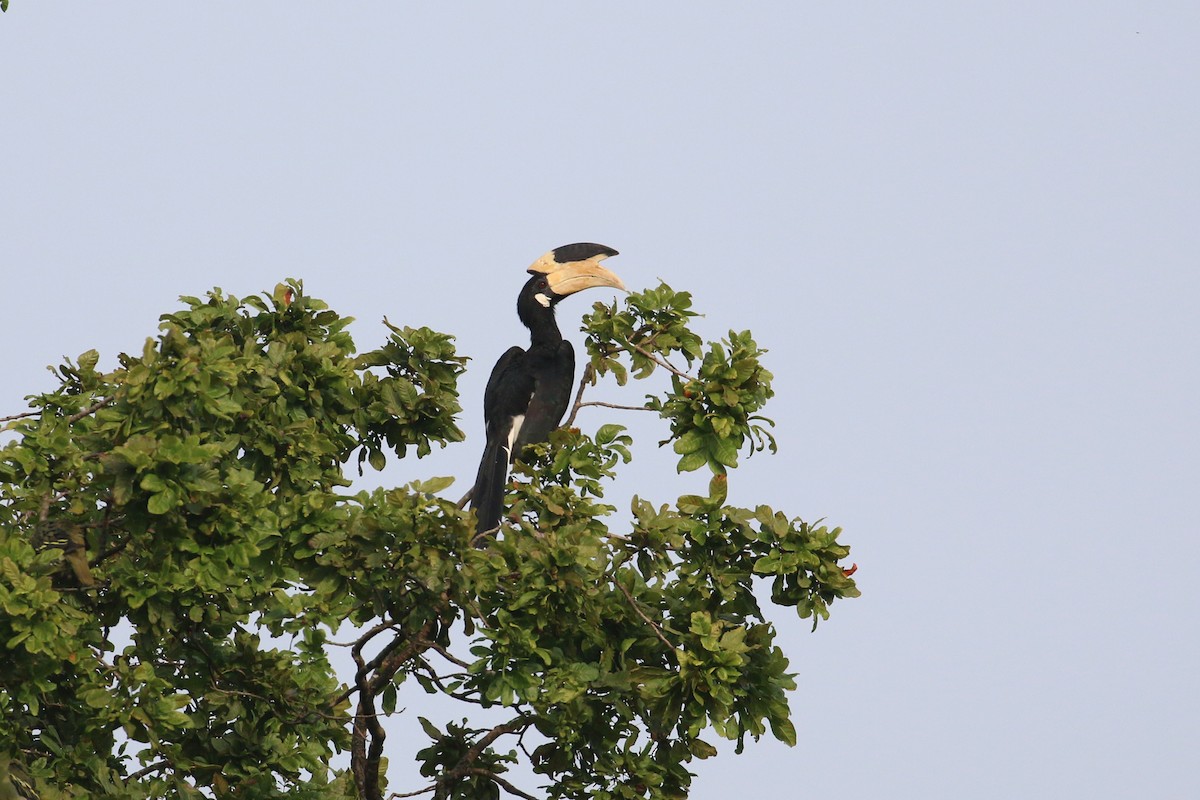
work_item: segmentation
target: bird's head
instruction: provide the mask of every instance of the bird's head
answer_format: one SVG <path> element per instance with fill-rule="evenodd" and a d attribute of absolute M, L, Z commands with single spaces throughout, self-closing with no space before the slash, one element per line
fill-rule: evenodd
<path fill-rule="evenodd" d="M 533 276 L 528 285 L 533 291 L 533 299 L 544 307 L 549 308 L 565 297 L 588 288 L 608 286 L 625 291 L 625 287 L 619 277 L 598 263 L 604 259 L 618 254 L 616 250 L 606 246 L 592 243 L 577 243 L 558 247 L 539 258 L 526 270 Z"/>

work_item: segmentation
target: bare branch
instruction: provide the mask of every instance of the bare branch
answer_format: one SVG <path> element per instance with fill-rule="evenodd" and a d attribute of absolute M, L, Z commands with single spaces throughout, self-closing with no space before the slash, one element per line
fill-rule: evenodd
<path fill-rule="evenodd" d="M 94 567 L 104 562 L 109 558 L 122 552 L 129 544 L 129 540 L 123 540 L 123 541 L 107 550 L 90 561 L 88 565 Z"/>
<path fill-rule="evenodd" d="M 474 492 L 474 488 L 472 486 L 456 504 L 459 509 L 464 509 L 473 497 Z"/>
<path fill-rule="evenodd" d="M 509 782 L 492 772 L 488 770 L 480 768 L 469 768 L 463 772 L 468 775 L 481 775 L 486 777 L 510 793 L 525 800 L 539 800 L 538 798 L 519 789 Z"/>
<path fill-rule="evenodd" d="M 499 525 L 494 527 L 477 533 L 471 540 L 471 544 L 474 546 L 480 546 L 480 542 L 493 536 L 499 532 L 501 526 Z"/>
<path fill-rule="evenodd" d="M 437 780 L 435 798 L 446 797 L 447 785 L 467 775 L 483 775 L 517 796 L 531 800 L 537 800 L 508 783 L 489 770 L 472 766 L 484 751 L 501 736 L 508 734 L 521 734 L 533 723 L 533 719 L 527 716 L 520 716 L 506 723 L 499 724 L 486 733 L 464 753 L 455 767 L 443 773 Z"/>
<path fill-rule="evenodd" d="M 534 721 L 528 717 L 519 717 L 496 726 L 486 733 L 471 747 L 467 750 L 454 768 L 446 772 L 437 779 L 437 792 L 434 797 L 444 796 L 446 785 L 467 775 L 480 775 L 486 777 L 514 795 L 531 800 L 538 799 L 521 791 L 489 770 L 472 766 L 484 751 L 502 735 L 511 734 L 522 734 Z"/>
<path fill-rule="evenodd" d="M 437 788 L 437 784 L 431 784 L 431 785 L 422 789 L 411 792 L 403 793 L 393 793 L 388 796 L 388 800 L 396 800 L 403 798 L 415 797 L 424 794 L 434 792 Z"/>
<path fill-rule="evenodd" d="M 358 668 L 355 678 L 358 694 L 358 707 L 352 724 L 351 757 L 351 769 L 360 797 L 366 800 L 383 800 L 380 785 L 380 765 L 386 733 L 378 719 L 375 704 L 376 695 L 390 682 L 405 663 L 428 648 L 422 642 L 428 642 L 435 626 L 435 621 L 428 621 L 411 637 L 400 633 L 369 662 L 364 662 L 362 647 L 377 633 L 388 628 L 395 627 L 395 623 L 381 623 L 359 639 L 350 651 Z"/>
<path fill-rule="evenodd" d="M 620 583 L 619 579 L 614 577 L 614 583 L 626 598 L 630 605 L 634 610 L 653 630 L 662 643 L 667 647 L 674 658 L 676 649 L 665 637 L 660 626 L 652 620 L 642 611 L 626 588 Z"/>
<path fill-rule="evenodd" d="M 632 348 L 652 361 L 680 377 L 690 381 L 694 381 L 698 379 L 678 369 L 669 363 L 666 359 L 655 354 L 634 343 L 630 342 Z"/>
<path fill-rule="evenodd" d="M 357 685 L 361 677 L 366 675 L 368 668 L 362 659 L 362 650 L 369 641 L 379 634 L 390 629 L 397 629 L 398 625 L 393 622 L 382 622 L 373 627 L 352 643 L 344 643 L 329 642 L 337 646 L 350 647 L 352 651 L 352 656 L 359 667 L 359 671 L 356 675 L 356 685 L 343 692 L 338 698 L 336 702 L 340 702 L 347 699 L 359 689 Z"/>
<path fill-rule="evenodd" d="M 112 403 L 115 399 L 110 397 L 97 402 L 91 406 L 76 413 L 68 417 L 66 421 L 69 423 L 73 423 L 87 416 Z M 20 419 L 33 417 L 41 415 L 45 413 L 46 409 L 39 409 L 7 416 L 0 417 L 0 423 L 4 423 Z"/>
<path fill-rule="evenodd" d="M 527 717 L 519 717 L 494 727 L 483 736 L 465 753 L 460 761 L 460 766 L 465 771 L 484 751 L 488 747 L 503 735 L 522 732 L 527 727 L 532 724 L 533 720 Z M 459 766 L 450 772 L 457 772 Z"/>
<path fill-rule="evenodd" d="M 587 386 L 595 383 L 595 371 L 590 361 L 585 367 L 582 373 L 575 399 L 569 415 L 566 421 L 563 425 L 569 427 L 573 425 L 578 411 L 581 407 L 582 397 Z"/>
<path fill-rule="evenodd" d="M 67 418 L 67 423 L 73 423 L 85 417 L 94 413 L 104 407 L 109 405 L 113 402 L 113 398 L 109 397 L 104 399 L 81 411 Z"/>
<path fill-rule="evenodd" d="M 522 731 L 518 738 L 517 743 L 518 747 L 529 761 L 533 764 L 534 758 L 531 752 L 529 751 L 524 742 L 525 734 L 529 731 L 528 727 L 525 731 Z"/>
<path fill-rule="evenodd" d="M 152 773 L 163 769 L 169 766 L 169 762 L 165 760 L 159 760 L 127 776 L 126 781 L 132 781 L 144 777 Z"/>
<path fill-rule="evenodd" d="M 438 688 L 444 694 L 460 701 L 483 706 L 485 704 L 483 700 L 478 697 L 474 697 L 469 694 L 462 692 L 456 692 L 448 689 L 445 684 L 444 681 L 447 676 L 438 675 L 436 671 L 425 659 L 418 657 L 417 661 L 421 670 Z"/>
<path fill-rule="evenodd" d="M 424 645 L 429 649 L 431 649 L 443 656 L 447 660 L 465 669 L 469 669 L 470 664 L 458 658 L 449 652 L 447 648 L 437 642 L 431 641 L 422 641 L 418 643 Z"/>
<path fill-rule="evenodd" d="M 578 404 L 578 408 L 593 406 L 597 406 L 621 410 L 642 411 L 653 411 L 656 410 L 645 406 L 633 406 L 616 404 L 598 401 L 586 401 Z"/>

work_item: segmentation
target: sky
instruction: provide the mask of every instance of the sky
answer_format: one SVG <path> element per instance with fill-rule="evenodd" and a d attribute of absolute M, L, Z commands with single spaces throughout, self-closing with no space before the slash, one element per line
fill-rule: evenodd
<path fill-rule="evenodd" d="M 1185 2 L 935 3 L 577 4 L 79 3 L 14 0 L 0 24 L 0 316 L 4 321 L 0 416 L 24 410 L 23 395 L 52 388 L 46 366 L 96 347 L 103 367 L 155 334 L 158 316 L 215 286 L 244 297 L 294 276 L 346 316 L 361 350 L 386 339 L 381 320 L 447 331 L 473 361 L 461 385 L 467 441 L 419 462 L 409 458 L 370 480 L 389 485 L 431 475 L 472 476 L 482 443 L 480 396 L 494 358 L 527 338 L 513 307 L 527 264 L 555 245 L 594 240 L 622 251 L 608 262 L 634 290 L 665 282 L 693 293 L 705 337 L 748 328 L 769 351 L 780 454 L 754 458 L 731 476 L 731 500 L 843 527 L 863 597 L 839 603 L 814 634 L 786 608 L 773 615 L 800 686 L 791 701 L 800 742 L 794 749 L 766 740 L 698 764 L 692 798 L 714 800 L 752 788 L 758 797 L 1103 798 L 1200 796 L 1198 684 L 1200 397 L 1200 5 Z M 704 474 L 676 475 L 656 419 L 588 408 L 580 424 L 629 424 L 637 458 L 620 488 L 662 503 L 706 485 Z M 386 745 L 393 764 L 405 763 L 421 740 L 411 708 Z M 557 310 L 566 332 L 603 292 L 566 299 Z M 606 384 L 592 398 L 637 403 L 645 389 Z M 395 792 L 424 786 L 414 769 L 392 771 Z"/>

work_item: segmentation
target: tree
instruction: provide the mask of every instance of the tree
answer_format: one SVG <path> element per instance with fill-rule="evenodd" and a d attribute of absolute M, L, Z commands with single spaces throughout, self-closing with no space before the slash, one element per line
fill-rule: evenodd
<path fill-rule="evenodd" d="M 747 331 L 707 345 L 689 329 L 691 298 L 664 285 L 594 309 L 584 320 L 588 361 L 569 423 L 518 465 L 503 531 L 475 537 L 470 513 L 443 495 L 452 480 L 435 476 L 394 488 L 354 493 L 343 469 L 372 467 L 459 441 L 457 382 L 465 363 L 444 333 L 390 325 L 382 347 L 357 355 L 344 318 L 290 280 L 268 295 L 239 299 L 216 290 L 163 317 L 159 335 L 103 373 L 95 350 L 57 367 L 58 388 L 30 398 L 30 410 L 4 419 L 10 436 L 0 460 L 0 797 L 386 797 L 389 789 L 382 717 L 396 712 L 401 692 L 417 689 L 455 699 L 473 711 L 463 721 L 419 719 L 431 742 L 416 754 L 422 784 L 406 772 L 397 792 L 416 790 L 436 798 L 532 797 L 505 776 L 519 755 L 528 759 L 550 798 L 673 798 L 687 796 L 690 760 L 715 754 L 706 732 L 739 742 L 766 734 L 795 743 L 785 692 L 796 688 L 755 591 L 817 623 L 835 598 L 856 596 L 836 529 L 812 525 L 764 506 L 746 510 L 726 505 L 727 473 L 743 455 L 776 447 L 760 411 L 772 393 L 759 348 Z M 643 404 L 663 419 L 681 471 L 710 468 L 709 490 L 662 505 L 634 496 L 627 520 L 603 502 L 605 487 L 632 454 L 622 426 L 605 423 L 589 435 L 572 426 L 587 387 L 604 375 L 622 384 L 667 369 L 671 384 Z M 347 648 L 356 670 L 339 679 L 329 655 Z M 351 769 L 331 769 L 331 758 L 349 750 Z"/>

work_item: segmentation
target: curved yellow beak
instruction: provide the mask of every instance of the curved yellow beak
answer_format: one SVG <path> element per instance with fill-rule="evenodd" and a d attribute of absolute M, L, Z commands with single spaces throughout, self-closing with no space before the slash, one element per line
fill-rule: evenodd
<path fill-rule="evenodd" d="M 547 279 L 552 291 L 561 296 L 566 296 L 588 288 L 607 286 L 625 291 L 626 288 L 618 276 L 609 270 L 597 264 L 588 262 L 577 262 L 547 275 Z"/>
<path fill-rule="evenodd" d="M 545 273 L 551 290 L 561 297 L 589 288 L 606 286 L 626 291 L 626 287 L 617 275 L 602 266 L 598 262 L 618 252 L 606 246 L 587 243 L 561 246 L 545 254 L 529 267 L 528 273 Z"/>

